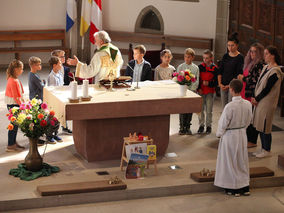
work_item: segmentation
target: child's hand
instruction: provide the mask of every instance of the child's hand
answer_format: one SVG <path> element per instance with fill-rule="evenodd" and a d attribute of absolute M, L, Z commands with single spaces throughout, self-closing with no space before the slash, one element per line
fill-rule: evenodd
<path fill-rule="evenodd" d="M 254 99 L 256 98 L 251 98 L 251 103 L 255 106 L 257 106 L 258 102 Z"/>
<path fill-rule="evenodd" d="M 203 81 L 203 85 L 206 86 L 210 85 L 209 84 L 209 82 L 207 81 Z"/>
<path fill-rule="evenodd" d="M 242 81 L 243 81 L 243 75 L 241 74 L 239 74 L 237 78 Z"/>
<path fill-rule="evenodd" d="M 226 90 L 226 86 L 224 86 L 224 85 L 220 83 L 219 86 L 221 90 Z"/>

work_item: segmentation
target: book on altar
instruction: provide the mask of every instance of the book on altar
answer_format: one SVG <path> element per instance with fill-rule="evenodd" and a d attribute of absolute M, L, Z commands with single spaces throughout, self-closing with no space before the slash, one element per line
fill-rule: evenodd
<path fill-rule="evenodd" d="M 146 163 L 148 159 L 148 155 L 147 155 L 132 153 L 128 162 L 126 170 L 126 178 L 131 179 L 140 178 L 144 177 L 144 172 Z"/>
<path fill-rule="evenodd" d="M 149 156 L 148 160 L 156 160 L 156 145 L 148 145 L 147 148 L 147 155 Z"/>
<path fill-rule="evenodd" d="M 125 147 L 126 151 L 126 156 L 129 161 L 131 154 L 133 154 L 133 153 L 146 155 L 147 153 L 147 143 L 137 143 L 139 144 L 134 144 L 128 145 Z"/>

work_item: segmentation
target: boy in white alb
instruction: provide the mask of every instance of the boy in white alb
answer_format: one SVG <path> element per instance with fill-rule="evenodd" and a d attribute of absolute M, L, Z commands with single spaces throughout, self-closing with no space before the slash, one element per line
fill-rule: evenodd
<path fill-rule="evenodd" d="M 217 137 L 221 137 L 219 143 L 215 177 L 214 184 L 219 187 L 224 188 L 227 194 L 233 194 L 236 196 L 245 195 L 249 195 L 249 166 L 247 146 L 247 140 L 246 129 L 250 124 L 252 117 L 252 107 L 250 102 L 241 98 L 240 93 L 242 90 L 242 81 L 235 79 L 230 82 L 229 87 L 230 92 L 233 98 L 225 107 L 219 120 L 217 132 L 216 133 Z"/>

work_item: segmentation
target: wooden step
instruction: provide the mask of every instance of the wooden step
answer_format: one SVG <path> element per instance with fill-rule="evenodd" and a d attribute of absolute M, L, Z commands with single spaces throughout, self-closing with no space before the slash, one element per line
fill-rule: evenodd
<path fill-rule="evenodd" d="M 278 165 L 282 168 L 284 169 L 284 154 L 280 155 L 278 155 Z"/>
<path fill-rule="evenodd" d="M 104 191 L 119 190 L 123 190 L 127 188 L 127 186 L 123 181 L 119 181 L 121 182 L 117 184 L 109 184 L 109 180 L 102 180 L 100 181 L 81 182 L 73 183 L 58 184 L 50 185 L 46 185 L 38 186 L 37 189 L 41 196 L 61 195 L 66 194 L 74 194 L 78 193 L 95 192 Z"/>
<path fill-rule="evenodd" d="M 250 178 L 263 177 L 274 176 L 274 171 L 273 171 L 266 167 L 254 167 L 250 168 Z M 210 182 L 214 181 L 215 170 L 214 172 L 213 170 L 212 175 L 213 176 L 202 176 L 201 177 L 200 172 L 191 173 L 190 176 L 192 179 L 198 182 Z"/>

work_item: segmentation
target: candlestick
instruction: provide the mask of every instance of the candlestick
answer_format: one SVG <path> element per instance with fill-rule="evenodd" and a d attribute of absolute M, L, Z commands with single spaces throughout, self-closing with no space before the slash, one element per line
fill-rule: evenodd
<path fill-rule="evenodd" d="M 89 96 L 88 91 L 89 84 L 89 80 L 83 80 L 83 96 L 84 98 Z"/>
<path fill-rule="evenodd" d="M 75 81 L 73 81 L 70 83 L 71 87 L 71 99 L 77 99 L 77 82 Z"/>

